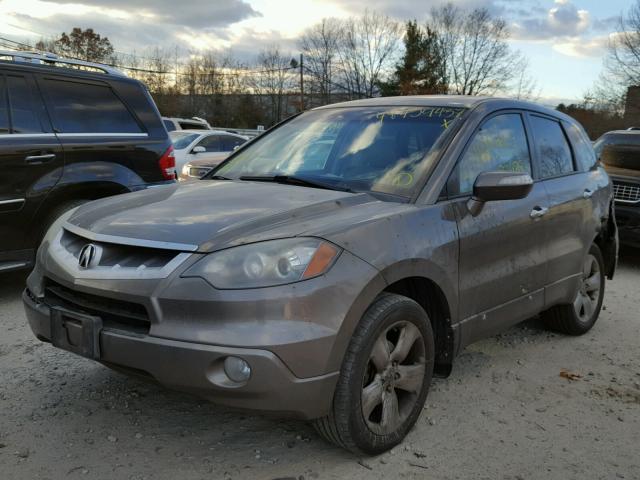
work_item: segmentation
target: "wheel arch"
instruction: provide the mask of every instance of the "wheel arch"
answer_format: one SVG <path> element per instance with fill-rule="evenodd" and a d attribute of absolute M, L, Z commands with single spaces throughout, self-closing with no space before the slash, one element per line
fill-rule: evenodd
<path fill-rule="evenodd" d="M 93 181 L 89 182 L 75 183 L 57 187 L 49 193 L 35 214 L 29 233 L 29 238 L 31 242 L 36 242 L 43 232 L 41 232 L 42 227 L 52 213 L 63 204 L 80 200 L 94 200 L 110 196 L 128 192 L 130 191 L 127 187 L 117 182 L 105 181 Z"/>
<path fill-rule="evenodd" d="M 334 360 L 330 363 L 337 369 L 341 367 L 345 352 L 357 325 L 369 307 L 379 295 L 386 292 L 403 295 L 415 301 L 423 307 L 429 316 L 433 327 L 436 345 L 436 366 L 435 375 L 440 376 L 448 376 L 452 367 L 452 363 L 458 348 L 459 340 L 458 330 L 456 326 L 457 312 L 457 297 L 453 282 L 442 269 L 428 261 L 420 259 L 411 259 L 402 261 L 383 270 L 367 283 L 347 314 L 337 337 L 339 339 L 334 346 L 331 356 Z"/>

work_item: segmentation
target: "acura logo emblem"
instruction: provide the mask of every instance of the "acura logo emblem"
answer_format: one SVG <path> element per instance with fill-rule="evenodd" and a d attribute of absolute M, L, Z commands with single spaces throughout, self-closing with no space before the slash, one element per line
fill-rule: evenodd
<path fill-rule="evenodd" d="M 90 267 L 99 260 L 98 256 L 99 252 L 99 247 L 93 244 L 84 245 L 80 251 L 78 259 L 78 263 L 81 268 L 86 269 Z"/>

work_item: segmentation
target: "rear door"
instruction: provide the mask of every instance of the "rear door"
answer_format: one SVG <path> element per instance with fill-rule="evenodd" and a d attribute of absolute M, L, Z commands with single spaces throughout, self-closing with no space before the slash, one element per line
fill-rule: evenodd
<path fill-rule="evenodd" d="M 586 252 L 596 234 L 592 196 L 601 188 L 598 184 L 602 179 L 597 171 L 585 170 L 577 163 L 574 150 L 562 123 L 554 118 L 531 113 L 528 119 L 535 146 L 535 154 L 540 180 L 546 190 L 549 201 L 549 209 L 545 216 L 549 227 L 549 267 L 547 271 L 547 304 L 553 304 L 573 295 L 577 279 L 581 273 Z"/>
<path fill-rule="evenodd" d="M 65 174 L 60 185 L 93 182 L 97 184 L 114 184 L 128 186 L 140 185 L 146 182 L 139 174 L 148 162 L 155 174 L 159 176 L 158 153 L 149 150 L 147 146 L 149 136 L 143 125 L 109 83 L 91 79 L 82 79 L 51 75 L 38 76 L 38 82 L 44 92 L 54 127 L 65 151 Z"/>
<path fill-rule="evenodd" d="M 547 263 L 547 224 L 534 214 L 548 207 L 547 195 L 543 185 L 536 183 L 528 196 L 524 199 L 486 202 L 478 215 L 472 215 L 467 208 L 467 202 L 472 193 L 474 182 L 480 173 L 488 171 L 512 171 L 533 174 L 530 149 L 521 112 L 511 111 L 494 115 L 483 122 L 470 141 L 447 185 L 449 196 L 461 197 L 456 206 L 460 243 L 459 272 L 459 312 L 463 320 L 462 343 L 466 344 L 498 331 L 511 324 L 519 322 L 540 311 L 544 305 L 544 291 Z"/>
<path fill-rule="evenodd" d="M 33 226 L 31 222 L 46 195 L 62 176 L 64 163 L 63 152 L 60 144 L 53 131 L 40 94 L 32 75 L 17 71 L 7 70 L 0 73 L 0 170 L 0 251 L 5 251 L 5 260 L 21 257 L 20 250 L 28 259 L 30 249 L 34 247 L 30 242 L 28 236 Z"/>

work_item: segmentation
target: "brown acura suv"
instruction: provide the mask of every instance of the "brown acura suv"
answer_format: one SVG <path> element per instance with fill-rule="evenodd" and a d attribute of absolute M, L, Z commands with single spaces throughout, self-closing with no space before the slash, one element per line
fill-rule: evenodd
<path fill-rule="evenodd" d="M 400 443 L 421 413 L 433 375 L 448 376 L 454 358 L 466 345 L 540 313 L 549 327 L 575 336 L 589 331 L 599 317 L 606 278 L 614 275 L 618 245 L 611 184 L 581 127 L 568 116 L 533 104 L 501 99 L 427 96 L 362 100 L 319 108 L 299 115 L 240 148 L 202 180 L 177 187 L 163 187 L 92 202 L 62 216 L 47 233 L 23 297 L 30 326 L 38 338 L 121 371 L 148 377 L 170 388 L 190 392 L 219 403 L 313 420 L 323 437 L 351 451 L 376 454 Z"/>

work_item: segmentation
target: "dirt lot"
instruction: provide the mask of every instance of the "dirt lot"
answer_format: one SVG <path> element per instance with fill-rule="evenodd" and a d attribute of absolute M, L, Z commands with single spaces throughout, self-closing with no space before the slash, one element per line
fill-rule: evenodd
<path fill-rule="evenodd" d="M 3 275 L 0 283 L 0 479 L 116 478 L 121 479 L 276 479 L 328 479 L 415 478 L 444 479 L 640 479 L 640 251 L 624 251 L 617 278 L 608 285 L 603 314 L 593 331 L 578 339 L 544 332 L 535 319 L 467 349 L 458 359 L 450 379 L 435 381 L 422 417 L 403 445 L 377 458 L 358 458 L 325 444 L 306 423 L 283 421 L 227 410 L 117 374 L 100 365 L 57 350 L 34 339 L 26 324 L 20 298 L 24 275 Z M 572 380 L 560 376 L 562 369 L 580 376 Z"/>

